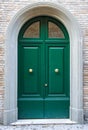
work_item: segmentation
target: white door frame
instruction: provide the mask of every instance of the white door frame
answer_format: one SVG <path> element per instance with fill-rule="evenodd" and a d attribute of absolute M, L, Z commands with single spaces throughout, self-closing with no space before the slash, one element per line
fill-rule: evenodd
<path fill-rule="evenodd" d="M 17 48 L 18 50 L 18 35 L 21 28 L 26 21 L 36 16 L 45 15 L 47 15 L 55 18 L 61 21 L 64 25 L 66 28 L 69 34 L 70 40 L 70 109 L 70 118 L 72 121 L 76 121 L 78 123 L 82 123 L 83 121 L 83 78 L 82 74 L 83 70 L 82 51 L 82 38 L 80 29 L 78 24 L 74 18 L 69 11 L 68 11 L 63 7 L 61 5 L 50 2 L 36 2 L 38 3 L 31 4 L 21 9 L 12 19 L 8 27 L 6 37 L 6 42 L 5 40 L 6 46 L 6 61 L 5 66 L 6 64 L 5 72 L 6 76 L 5 85 L 5 94 L 4 105 L 3 120 L 3 124 L 8 124 L 17 120 L 18 115 L 17 112 L 17 79 L 18 75 L 17 70 L 18 63 L 17 62 L 18 54 Z"/>

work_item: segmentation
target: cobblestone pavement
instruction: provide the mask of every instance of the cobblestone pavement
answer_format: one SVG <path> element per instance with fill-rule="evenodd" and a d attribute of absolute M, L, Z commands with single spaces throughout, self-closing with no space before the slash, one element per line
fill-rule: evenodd
<path fill-rule="evenodd" d="M 0 130 L 88 130 L 88 124 L 83 124 L 85 125 L 30 125 L 16 126 L 4 126 L 0 125 Z"/>

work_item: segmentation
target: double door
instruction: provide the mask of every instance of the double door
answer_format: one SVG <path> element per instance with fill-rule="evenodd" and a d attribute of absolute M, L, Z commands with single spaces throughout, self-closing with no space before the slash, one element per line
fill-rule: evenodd
<path fill-rule="evenodd" d="M 47 22 L 44 25 L 44 21 L 48 21 L 49 21 L 49 18 L 45 17 L 40 18 L 42 22 L 41 23 L 42 29 L 41 33 L 43 33 L 43 37 L 41 34 L 41 39 L 33 38 L 24 38 L 21 40 L 19 40 L 18 51 L 18 115 L 20 119 L 45 118 L 68 118 L 69 116 L 69 44 L 64 39 L 64 42 L 63 42 L 57 38 L 53 39 L 54 38 L 47 39 L 46 37 L 46 33 L 42 32 L 47 30 Z"/>

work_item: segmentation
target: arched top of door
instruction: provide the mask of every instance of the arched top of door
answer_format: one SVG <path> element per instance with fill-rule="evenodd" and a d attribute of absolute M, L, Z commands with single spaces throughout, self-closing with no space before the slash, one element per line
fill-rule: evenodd
<path fill-rule="evenodd" d="M 61 22 L 56 19 L 52 17 L 46 16 L 38 16 L 40 17 L 31 18 L 33 19 L 29 20 L 24 24 L 20 30 L 18 39 L 21 40 L 30 40 L 28 39 L 32 40 L 34 39 L 41 40 L 41 39 L 48 40 L 54 40 L 67 41 L 68 43 L 69 39 L 69 36 L 67 31 L 65 27 Z"/>

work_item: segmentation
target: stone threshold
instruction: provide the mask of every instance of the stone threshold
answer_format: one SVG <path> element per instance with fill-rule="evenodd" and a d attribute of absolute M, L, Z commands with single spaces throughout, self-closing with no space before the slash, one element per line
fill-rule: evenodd
<path fill-rule="evenodd" d="M 69 119 L 27 119 L 29 120 L 25 119 L 27 120 L 19 120 L 13 123 L 11 123 L 12 126 L 16 126 L 25 125 L 48 125 L 46 124 L 51 125 L 58 124 L 56 125 L 63 124 L 68 124 L 69 125 L 74 124 L 78 124 L 76 122 L 72 121 Z"/>

